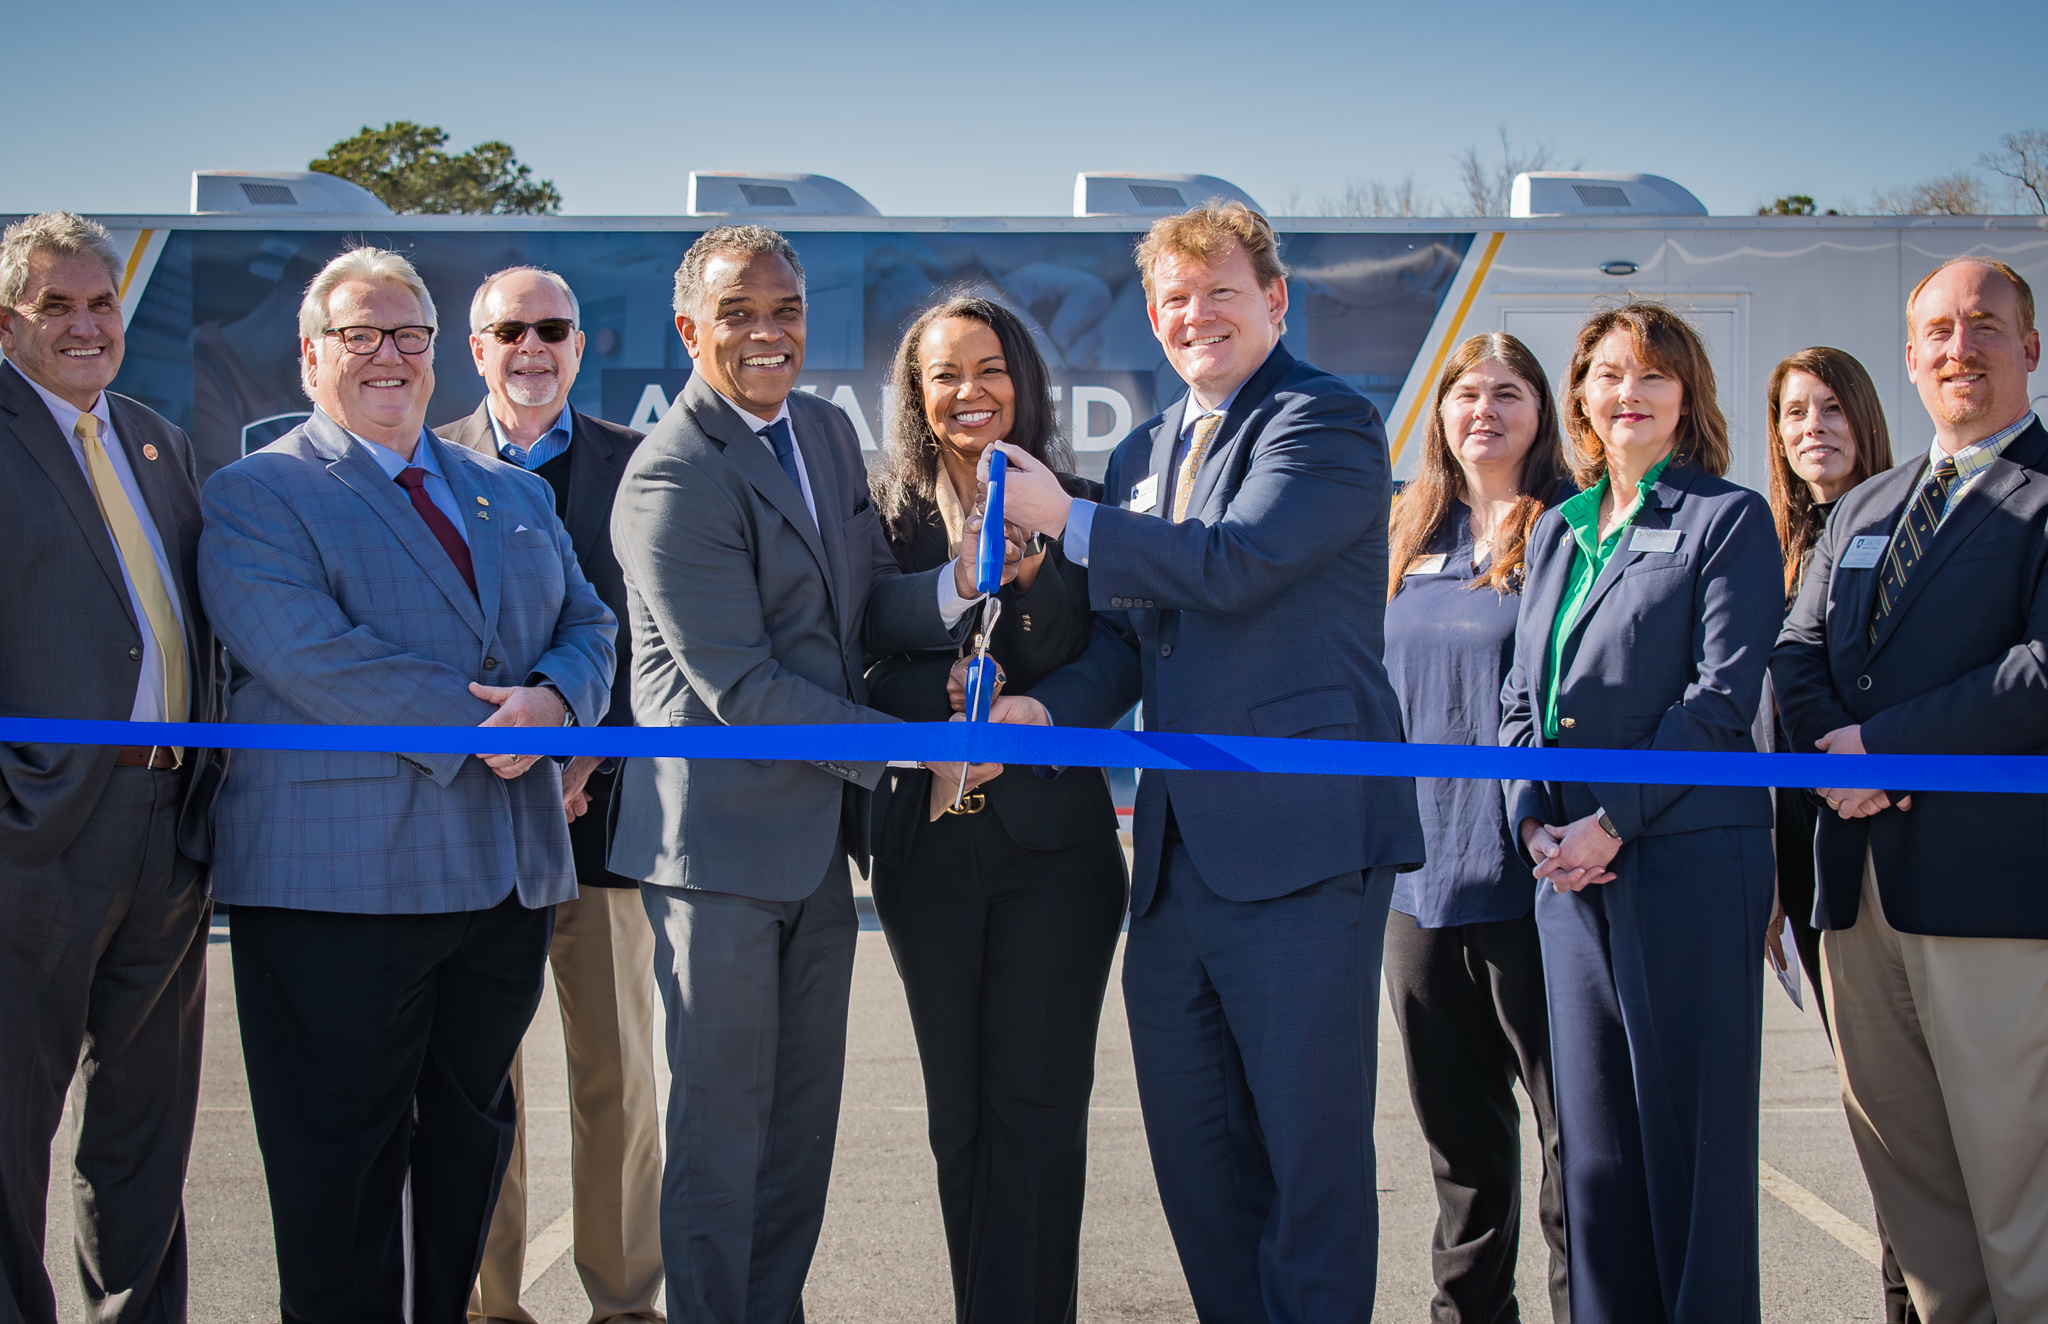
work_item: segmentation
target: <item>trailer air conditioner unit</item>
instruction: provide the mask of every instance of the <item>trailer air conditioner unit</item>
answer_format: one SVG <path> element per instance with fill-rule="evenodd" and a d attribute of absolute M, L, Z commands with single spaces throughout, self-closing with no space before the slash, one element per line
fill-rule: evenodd
<path fill-rule="evenodd" d="M 193 172 L 191 210 L 196 214 L 317 215 L 392 215 L 392 210 L 368 190 L 338 177 L 317 172 L 198 170 Z"/>
<path fill-rule="evenodd" d="M 878 217 L 882 214 L 862 196 L 836 179 L 816 174 L 691 171 L 688 178 L 687 212 L 694 216 L 859 216 Z"/>
<path fill-rule="evenodd" d="M 1509 215 L 1518 218 L 1560 216 L 1707 215 L 1707 209 L 1688 190 L 1665 177 L 1636 173 L 1531 172 L 1518 174 L 1513 182 Z"/>
<path fill-rule="evenodd" d="M 1146 174 L 1099 172 L 1080 172 L 1076 176 L 1073 213 L 1076 217 L 1137 215 L 1158 216 L 1178 213 L 1199 206 L 1213 198 L 1239 201 L 1264 215 L 1264 209 L 1247 193 L 1220 177 L 1194 174 Z"/>

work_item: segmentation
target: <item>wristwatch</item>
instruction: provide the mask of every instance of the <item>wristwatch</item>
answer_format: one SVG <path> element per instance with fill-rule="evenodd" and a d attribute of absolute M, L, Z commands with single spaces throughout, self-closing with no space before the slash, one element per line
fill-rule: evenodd
<path fill-rule="evenodd" d="M 551 692 L 563 703 L 564 709 L 563 727 L 573 727 L 579 725 L 573 707 L 562 692 L 553 682 L 543 679 L 538 686 Z"/>
<path fill-rule="evenodd" d="M 1602 807 L 1597 810 L 1596 820 L 1599 827 L 1612 839 L 1616 841 L 1622 840 L 1622 835 L 1615 826 L 1606 810 Z"/>

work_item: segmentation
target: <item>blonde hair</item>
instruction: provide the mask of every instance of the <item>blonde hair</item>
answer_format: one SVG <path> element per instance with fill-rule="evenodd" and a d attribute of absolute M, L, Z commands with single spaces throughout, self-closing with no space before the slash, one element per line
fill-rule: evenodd
<path fill-rule="evenodd" d="M 1279 256 L 1277 238 L 1267 219 L 1240 201 L 1213 199 L 1200 207 L 1155 221 L 1137 247 L 1135 256 L 1148 306 L 1154 299 L 1153 269 L 1162 257 L 1172 256 L 1212 265 L 1226 257 L 1233 245 L 1243 248 L 1262 291 L 1289 275 Z"/>
<path fill-rule="evenodd" d="M 1707 350 L 1693 326 L 1668 305 L 1646 300 L 1633 300 L 1619 306 L 1595 312 L 1579 330 L 1571 356 L 1563 409 L 1565 429 L 1572 445 L 1572 475 L 1582 489 L 1592 487 L 1607 472 L 1604 444 L 1594 430 L 1585 408 L 1584 389 L 1593 354 L 1600 342 L 1617 329 L 1628 331 L 1636 352 L 1649 367 L 1673 375 L 1683 388 L 1682 407 L 1672 459 L 1677 463 L 1690 464 L 1716 477 L 1726 474 L 1731 458 L 1727 424 L 1717 400 L 1715 376 Z"/>
<path fill-rule="evenodd" d="M 422 278 L 412 264 L 401 255 L 369 246 L 362 246 L 344 252 L 327 263 L 308 285 L 299 309 L 299 329 L 302 339 L 317 341 L 326 333 L 328 303 L 334 291 L 342 284 L 354 281 L 374 284 L 387 282 L 401 284 L 411 291 L 419 301 L 426 325 L 438 328 L 437 316 L 433 301 Z"/>

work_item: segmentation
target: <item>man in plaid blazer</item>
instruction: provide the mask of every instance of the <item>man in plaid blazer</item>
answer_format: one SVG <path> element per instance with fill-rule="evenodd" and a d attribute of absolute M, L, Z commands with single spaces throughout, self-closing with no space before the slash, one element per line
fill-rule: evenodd
<path fill-rule="evenodd" d="M 255 751 L 237 762 L 216 806 L 215 896 L 230 906 L 236 989 L 254 1116 L 269 1183 L 284 1318 L 309 1322 L 399 1318 L 411 1278 L 411 1321 L 461 1322 L 515 1127 L 507 1070 L 540 996 L 552 907 L 577 891 L 558 768 L 552 760 L 490 754 L 489 732 L 478 731 L 477 754 Z M 432 388 L 433 303 L 413 267 L 395 254 L 361 248 L 339 256 L 311 283 L 301 309 L 302 377 L 317 412 L 290 435 L 214 475 L 204 490 L 199 585 L 232 656 L 230 722 L 477 726 L 595 724 L 606 711 L 615 661 L 615 619 L 584 578 L 545 482 L 511 465 L 440 441 L 422 427 Z"/>

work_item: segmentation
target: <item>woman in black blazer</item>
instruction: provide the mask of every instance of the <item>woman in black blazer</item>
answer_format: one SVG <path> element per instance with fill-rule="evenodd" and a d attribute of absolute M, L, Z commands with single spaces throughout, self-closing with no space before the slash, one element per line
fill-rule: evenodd
<path fill-rule="evenodd" d="M 1089 1106 L 1099 1014 L 1126 904 L 1127 879 L 1108 782 L 1100 769 L 1010 767 L 973 786 L 960 811 L 952 811 L 961 767 L 936 763 L 920 769 L 891 768 L 876 799 L 873 898 L 905 988 L 920 1052 L 958 1319 L 1067 1324 L 1075 1319 Z M 971 557 L 977 458 L 991 440 L 1007 440 L 1060 472 L 1075 462 L 1054 427 L 1045 366 L 1020 318 L 990 300 L 958 296 L 927 311 L 909 327 L 894 359 L 889 445 L 872 478 L 875 499 L 896 556 L 906 573 L 942 566 L 961 547 Z M 1091 631 L 1086 574 L 1053 544 L 1027 548 L 990 643 L 1008 693 L 1020 693 L 1082 652 Z M 867 675 L 870 705 L 909 721 L 945 721 L 961 706 L 960 659 L 951 652 L 896 655 L 874 663 Z M 1068 475 L 1072 494 L 1099 500 L 1099 486 Z"/>
<path fill-rule="evenodd" d="M 1576 1324 L 1753 1324 L 1760 1316 L 1756 1191 L 1762 1002 L 1757 951 L 1772 899 L 1771 798 L 1762 788 L 1522 782 L 1507 785 L 1509 815 L 1537 878 L 1563 1176 L 1572 1317 Z M 1564 410 L 1582 493 L 1545 515 L 1532 535 L 1513 666 L 1503 691 L 1502 745 L 1745 752 L 1782 609 L 1781 565 L 1769 510 L 1761 496 L 1723 480 L 1730 452 L 1707 353 L 1691 326 L 1663 305 L 1636 302 L 1592 316 L 1575 340 Z"/>

